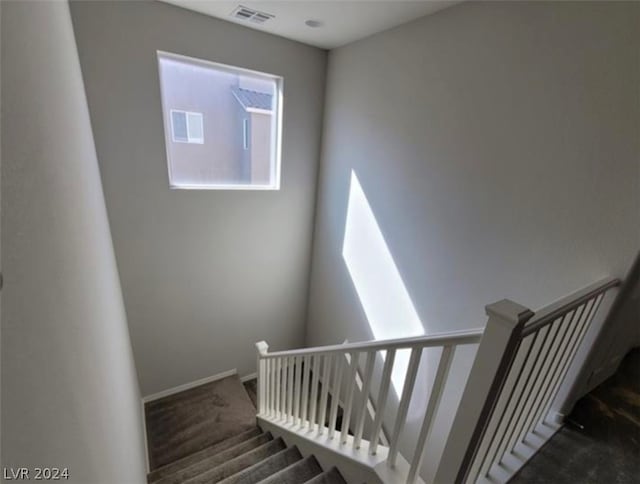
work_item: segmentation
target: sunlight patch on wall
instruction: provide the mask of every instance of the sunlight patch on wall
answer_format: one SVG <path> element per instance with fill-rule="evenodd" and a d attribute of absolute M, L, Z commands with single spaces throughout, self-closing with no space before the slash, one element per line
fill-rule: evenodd
<path fill-rule="evenodd" d="M 424 329 L 388 247 L 364 192 L 354 171 L 352 171 L 342 254 L 375 339 L 380 340 L 419 336 L 424 334 Z M 409 359 L 409 349 L 397 352 L 392 377 L 393 386 L 397 395 L 401 394 Z"/>

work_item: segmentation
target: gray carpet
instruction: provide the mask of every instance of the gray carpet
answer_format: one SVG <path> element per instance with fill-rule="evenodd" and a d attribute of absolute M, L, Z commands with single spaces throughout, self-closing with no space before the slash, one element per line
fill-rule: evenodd
<path fill-rule="evenodd" d="M 246 391 L 254 405 L 257 410 L 258 403 L 257 405 L 257 379 L 252 379 L 245 382 L 244 381 L 244 386 Z"/>
<path fill-rule="evenodd" d="M 569 418 L 584 427 L 583 429 L 569 423 L 558 432 L 529 462 L 510 482 L 514 484 L 640 484 L 640 349 L 635 349 L 627 355 L 615 375 L 577 402 Z"/>
<path fill-rule="evenodd" d="M 199 451 L 205 448 L 256 427 L 256 411 L 242 384 L 237 376 L 232 376 L 145 404 L 145 410 L 150 466 L 152 470 Z"/>
<path fill-rule="evenodd" d="M 146 404 L 145 408 L 151 465 L 153 469 L 148 476 L 148 482 L 154 484 L 207 484 L 212 483 L 233 484 L 301 484 L 310 482 L 317 484 L 347 484 L 335 468 L 325 473 L 313 455 L 303 457 L 296 447 L 288 447 L 281 438 L 274 439 L 270 433 L 263 433 L 255 424 L 256 410 L 250 396 L 253 391 L 255 399 L 255 385 L 242 385 L 238 378 L 234 376 L 208 384 Z"/>
<path fill-rule="evenodd" d="M 322 469 L 314 456 L 309 456 L 294 463 L 264 480 L 259 484 L 295 484 L 307 482 L 322 473 Z"/>
<path fill-rule="evenodd" d="M 249 467 L 221 481 L 220 484 L 251 484 L 259 482 L 301 460 L 302 456 L 296 447 L 289 447 L 260 461 Z"/>
<path fill-rule="evenodd" d="M 193 478 L 227 462 L 250 452 L 273 440 L 273 438 L 270 433 L 264 433 L 246 440 L 216 454 L 215 451 L 216 445 L 174 462 L 157 470 L 157 474 L 152 477 L 157 484 L 179 484 L 189 479 Z"/>
<path fill-rule="evenodd" d="M 275 439 L 251 451 L 226 462 L 184 482 L 187 484 L 205 484 L 213 482 L 219 482 L 227 478 L 239 473 L 252 466 L 268 459 L 286 449 L 286 445 L 282 439 Z"/>
<path fill-rule="evenodd" d="M 342 483 L 346 484 L 338 470 L 335 467 L 323 473 L 308 481 L 307 480 L 307 484 L 333 484 Z"/>

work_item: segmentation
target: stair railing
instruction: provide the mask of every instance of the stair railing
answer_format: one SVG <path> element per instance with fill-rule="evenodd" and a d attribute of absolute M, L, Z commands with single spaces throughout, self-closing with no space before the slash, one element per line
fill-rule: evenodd
<path fill-rule="evenodd" d="M 302 430 L 320 437 L 327 433 L 330 439 L 337 438 L 341 445 L 364 450 L 374 456 L 379 450 L 382 425 L 388 403 L 394 363 L 398 351 L 410 350 L 410 358 L 388 448 L 386 463 L 391 468 L 395 467 L 401 434 L 404 429 L 423 350 L 432 349 L 440 352 L 440 356 L 435 378 L 421 424 L 421 430 L 410 459 L 409 482 L 415 482 L 421 465 L 427 440 L 439 406 L 443 390 L 456 348 L 462 345 L 478 344 L 482 335 L 482 328 L 412 338 L 354 343 L 269 353 L 267 342 L 257 343 L 258 357 L 258 416 L 273 422 L 292 424 Z M 364 424 L 377 361 L 383 360 L 375 407 L 376 413 L 368 435 L 364 436 Z M 360 398 L 355 402 L 356 377 L 361 359 L 365 361 Z M 343 401 L 343 416 L 340 428 L 336 425 L 339 399 Z M 327 408 L 328 391 L 331 390 L 331 406 Z M 317 393 L 320 378 L 322 383 L 319 399 Z M 324 425 L 327 410 L 329 415 L 328 426 Z M 351 428 L 354 436 L 348 435 Z"/>
<path fill-rule="evenodd" d="M 368 388 L 364 388 L 364 383 L 361 372 L 359 367 L 356 366 L 355 383 L 357 392 L 361 395 L 367 395 L 366 410 L 367 416 L 373 424 L 375 420 L 376 411 L 375 407 L 375 403 L 370 393 L 370 380 L 369 383 Z M 390 444 L 383 424 L 379 436 L 379 441 L 381 445 L 387 446 Z M 345 356 L 347 364 L 351 365 L 351 357 L 348 352 Z M 346 345 L 349 341 L 344 341 Z"/>
<path fill-rule="evenodd" d="M 507 299 L 487 306 L 488 321 L 436 473 L 435 483 L 507 482 L 560 427 L 554 408 L 560 408 L 565 402 L 559 402 L 561 389 L 571 385 L 572 372 L 568 370 L 583 363 L 576 360 L 581 349 L 586 351 L 585 337 L 593 326 L 601 303 L 607 292 L 620 284 L 620 280 L 609 277 L 589 286 L 535 313 Z"/>
<path fill-rule="evenodd" d="M 258 342 L 258 416 L 275 423 L 284 423 L 305 430 L 305 435 L 315 435 L 319 444 L 325 431 L 331 439 L 339 432 L 339 444 L 357 449 L 365 448 L 369 455 L 376 455 L 380 446 L 386 453 L 386 464 L 393 469 L 396 463 L 400 436 L 404 428 L 422 355 L 426 349 L 439 351 L 439 361 L 416 441 L 408 455 L 409 467 L 406 477 L 407 484 L 416 483 L 456 347 L 478 343 L 477 352 L 440 459 L 436 465 L 434 483 L 505 483 L 559 428 L 553 409 L 564 406 L 560 389 L 571 386 L 575 367 L 582 364 L 576 356 L 586 352 L 585 337 L 593 327 L 601 304 L 608 291 L 621 284 L 617 278 L 606 278 L 534 313 L 525 307 L 506 299 L 487 306 L 488 321 L 485 328 L 420 337 L 337 345 L 269 353 L 266 342 Z M 401 350 L 410 350 L 410 357 L 388 447 L 379 444 L 396 354 Z M 363 432 L 368 398 L 371 391 L 378 356 L 383 360 L 374 420 L 366 440 Z M 365 361 L 359 401 L 354 401 L 356 379 L 362 357 Z M 341 429 L 336 428 L 338 402 L 342 392 L 344 409 Z M 331 407 L 327 409 L 327 397 L 331 386 Z M 318 400 L 318 381 L 322 379 L 321 393 Z M 324 425 L 327 411 L 329 415 L 328 427 Z M 353 437 L 348 435 L 353 427 Z"/>

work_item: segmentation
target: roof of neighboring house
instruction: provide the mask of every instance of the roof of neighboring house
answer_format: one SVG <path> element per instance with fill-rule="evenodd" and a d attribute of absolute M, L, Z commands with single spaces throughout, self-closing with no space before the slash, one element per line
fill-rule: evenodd
<path fill-rule="evenodd" d="M 257 109 L 271 111 L 272 109 L 272 100 L 273 96 L 271 94 L 260 92 L 234 87 L 232 91 L 236 98 L 245 109 Z"/>

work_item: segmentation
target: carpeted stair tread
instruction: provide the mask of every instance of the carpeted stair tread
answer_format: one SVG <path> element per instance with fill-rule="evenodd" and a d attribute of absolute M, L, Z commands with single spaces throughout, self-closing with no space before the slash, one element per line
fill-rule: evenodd
<path fill-rule="evenodd" d="M 288 447 L 282 438 L 274 438 L 269 432 L 263 433 L 256 423 L 256 410 L 253 403 L 256 381 L 241 383 L 237 374 L 145 403 L 145 419 L 147 426 L 148 458 L 151 471 L 146 477 L 150 484 L 347 484 L 336 467 L 325 472 L 313 454 L 304 458 L 296 446 Z M 330 413 L 331 401 L 329 396 L 327 403 L 327 419 Z"/>
<path fill-rule="evenodd" d="M 255 427 L 249 430 L 212 445 L 176 461 L 172 462 L 152 471 L 148 475 L 148 482 L 154 482 L 160 479 L 192 465 L 200 461 L 220 453 L 237 445 L 252 439 L 262 434 L 261 428 Z"/>
<path fill-rule="evenodd" d="M 302 459 L 302 456 L 296 446 L 286 449 L 244 470 L 221 481 L 220 484 L 255 484 Z"/>
<path fill-rule="evenodd" d="M 149 463 L 152 471 L 256 427 L 256 410 L 238 376 L 233 375 L 228 377 L 201 385 L 190 389 L 145 403 L 145 414 L 148 442 Z"/>
<path fill-rule="evenodd" d="M 206 484 L 218 482 L 242 471 L 286 449 L 286 445 L 282 439 L 278 438 L 270 441 L 254 449 L 189 479 L 185 480 L 184 484 Z"/>
<path fill-rule="evenodd" d="M 242 441 L 231 447 L 223 450 L 219 452 L 215 452 L 214 446 L 210 448 L 176 462 L 175 464 L 181 463 L 185 465 L 178 466 L 173 463 L 165 467 L 172 466 L 159 477 L 155 477 L 153 481 L 149 480 L 150 483 L 157 484 L 179 484 L 189 479 L 205 472 L 261 446 L 274 439 L 271 434 L 267 432 Z M 164 467 L 159 470 L 165 470 Z"/>
<path fill-rule="evenodd" d="M 261 481 L 260 484 L 302 484 L 319 475 L 324 472 L 314 456 L 311 455 L 289 466 Z"/>
<path fill-rule="evenodd" d="M 307 481 L 305 484 L 346 484 L 346 482 L 335 466 L 333 468 Z"/>

